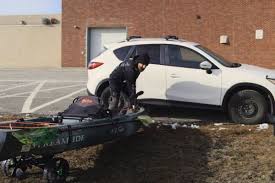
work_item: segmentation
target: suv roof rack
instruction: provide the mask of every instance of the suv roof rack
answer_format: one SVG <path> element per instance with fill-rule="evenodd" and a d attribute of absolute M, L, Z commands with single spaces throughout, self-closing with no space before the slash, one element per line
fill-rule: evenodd
<path fill-rule="evenodd" d="M 174 39 L 174 40 L 178 40 L 178 37 L 174 35 L 168 35 L 164 38 L 167 40 Z"/>
<path fill-rule="evenodd" d="M 140 36 L 130 36 L 125 40 L 130 41 L 132 39 L 143 38 Z"/>

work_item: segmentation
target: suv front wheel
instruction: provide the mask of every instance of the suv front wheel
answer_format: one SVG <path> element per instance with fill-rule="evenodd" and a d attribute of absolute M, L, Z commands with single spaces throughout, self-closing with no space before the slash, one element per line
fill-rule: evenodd
<path fill-rule="evenodd" d="M 228 113 L 230 117 L 233 121 L 237 123 L 250 124 L 255 124 L 263 122 L 265 120 L 265 116 L 267 112 L 267 103 L 264 97 L 258 92 L 254 90 L 241 90 L 232 95 L 228 103 Z"/>

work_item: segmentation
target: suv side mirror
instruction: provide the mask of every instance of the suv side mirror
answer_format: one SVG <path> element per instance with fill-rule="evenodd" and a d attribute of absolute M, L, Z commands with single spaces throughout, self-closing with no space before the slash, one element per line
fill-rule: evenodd
<path fill-rule="evenodd" d="M 212 70 L 212 64 L 211 63 L 207 61 L 204 61 L 200 63 L 200 68 L 207 71 L 208 74 L 211 74 L 212 73 L 211 68 Z"/>
<path fill-rule="evenodd" d="M 207 61 L 204 61 L 200 63 L 200 68 L 204 70 L 210 70 L 212 68 L 212 64 L 211 63 Z"/>

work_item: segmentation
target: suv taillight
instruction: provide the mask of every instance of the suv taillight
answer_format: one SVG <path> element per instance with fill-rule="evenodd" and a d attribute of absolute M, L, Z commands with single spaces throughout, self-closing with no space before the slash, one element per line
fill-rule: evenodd
<path fill-rule="evenodd" d="M 99 62 L 90 62 L 88 66 L 88 69 L 94 69 L 104 64 L 105 63 Z"/>

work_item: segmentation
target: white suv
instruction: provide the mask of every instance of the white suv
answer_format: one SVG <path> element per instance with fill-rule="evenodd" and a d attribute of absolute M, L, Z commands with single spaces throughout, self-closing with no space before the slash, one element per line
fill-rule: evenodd
<path fill-rule="evenodd" d="M 105 51 L 91 61 L 88 67 L 88 79 L 87 88 L 88 94 L 99 96 L 105 104 L 108 102 L 109 95 L 108 79 L 109 75 L 118 64 L 139 54 L 147 52 L 151 58 L 151 62 L 144 72 L 142 72 L 137 80 L 137 91 L 141 90 L 145 92 L 140 98 L 140 102 L 147 104 L 165 105 L 169 106 L 174 105 L 188 107 L 223 109 L 228 112 L 231 119 L 235 122 L 250 124 L 258 123 L 266 121 L 269 114 L 273 114 L 275 90 L 275 71 L 250 65 L 229 62 L 222 57 L 197 43 L 181 40 L 174 36 L 167 36 L 169 37 L 155 39 L 134 37 L 122 42 L 109 45 Z"/>

